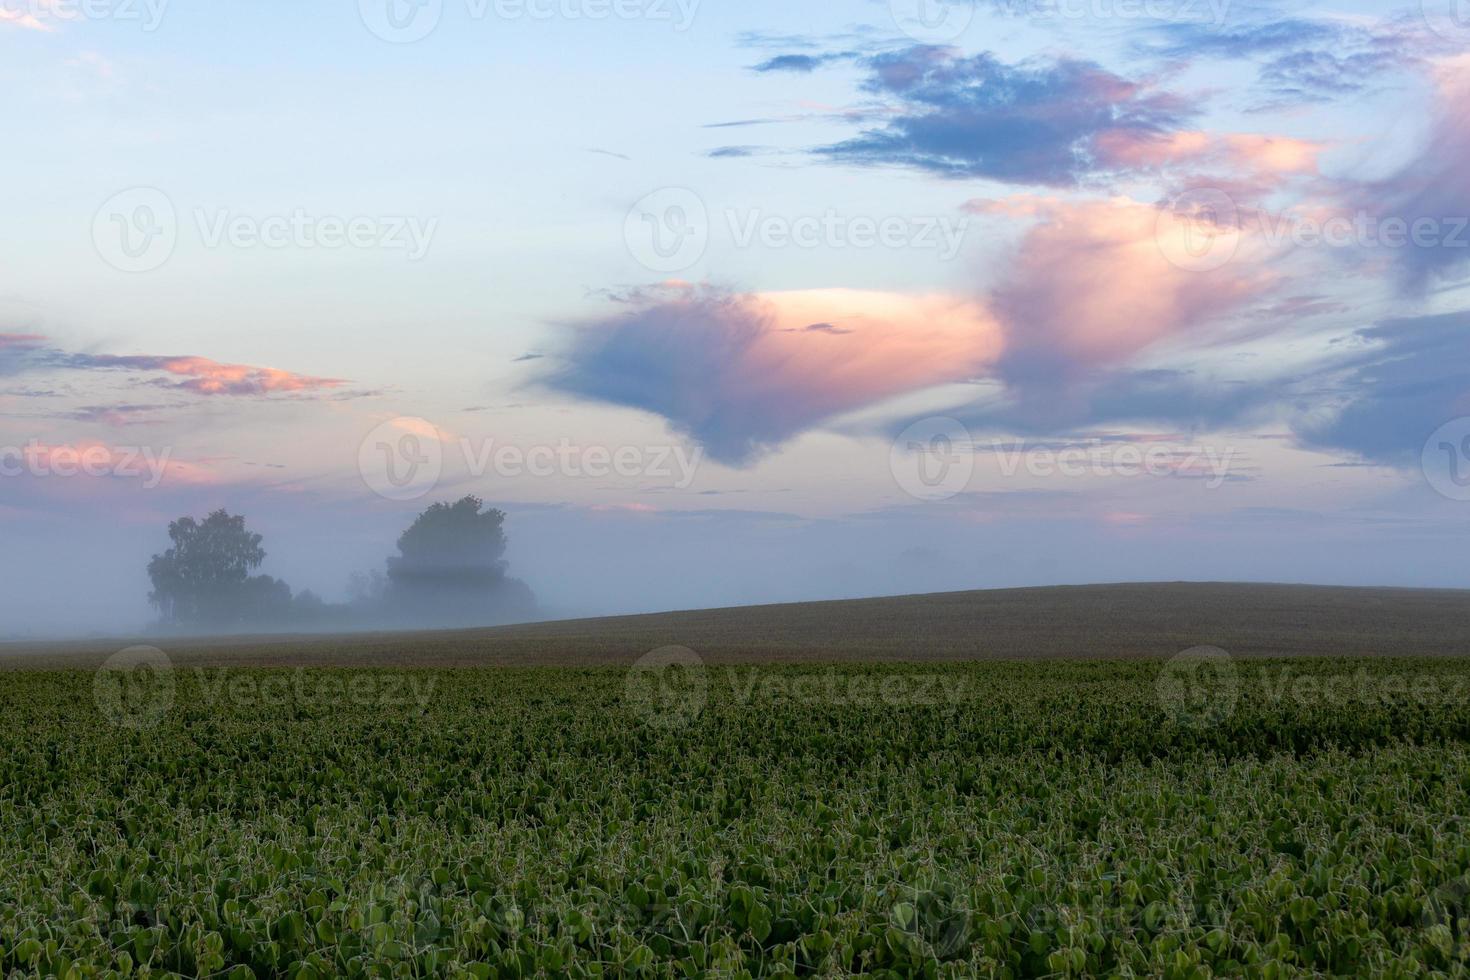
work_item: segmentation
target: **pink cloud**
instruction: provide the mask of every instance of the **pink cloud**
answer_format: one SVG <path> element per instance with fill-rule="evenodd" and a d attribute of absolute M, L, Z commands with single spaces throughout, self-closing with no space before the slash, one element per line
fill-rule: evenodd
<path fill-rule="evenodd" d="M 200 394 L 250 395 L 283 392 L 298 392 L 337 387 L 345 383 L 338 379 L 312 377 L 278 369 L 221 363 L 200 357 L 179 357 L 166 360 L 159 365 L 159 369 L 167 373 L 188 378 L 178 386 Z"/>
<path fill-rule="evenodd" d="M 45 345 L 46 339 L 38 334 L 0 334 L 0 354 L 8 355 L 0 367 L 11 372 L 57 370 L 116 370 L 161 373 L 184 379 L 166 387 L 202 395 L 258 396 L 310 392 L 336 388 L 347 383 L 339 379 L 310 376 L 275 368 L 220 362 L 204 357 L 188 355 L 120 355 L 71 353 Z"/>
<path fill-rule="evenodd" d="M 1014 202 L 1013 208 L 1033 208 L 1041 220 L 1027 233 L 1012 264 L 990 296 L 1009 342 L 1000 375 L 1015 383 L 1064 381 L 1076 374 L 1121 363 L 1164 338 L 1195 329 L 1239 309 L 1273 289 L 1278 281 L 1258 260 L 1252 241 L 1238 241 L 1235 256 L 1216 269 L 1200 270 L 1178 260 L 1190 255 L 1187 226 L 1162 219 L 1160 208 L 1117 197 L 1108 201 L 1061 202 Z"/>
<path fill-rule="evenodd" d="M 1027 217 L 1034 222 L 987 297 L 923 296 L 841 289 L 739 294 L 675 283 L 623 297 L 629 310 L 579 327 L 561 369 L 547 380 L 552 386 L 580 396 L 655 412 L 702 443 L 713 458 L 739 464 L 828 419 L 907 393 L 990 376 L 1003 382 L 1021 411 L 1039 423 L 1077 415 L 1092 379 L 1125 366 L 1159 342 L 1204 329 L 1270 294 L 1280 283 L 1264 262 L 1265 250 L 1256 238 L 1241 235 L 1229 260 L 1214 268 L 1196 269 L 1188 239 L 1198 219 L 1172 222 L 1166 209 L 1124 198 L 1071 202 L 1055 198 L 1015 197 L 1001 201 L 971 202 L 968 210 Z"/>
<path fill-rule="evenodd" d="M 1325 143 L 1288 137 L 1254 134 L 1214 134 L 1198 131 L 1177 131 L 1169 133 L 1154 133 L 1132 129 L 1113 129 L 1100 134 L 1094 140 L 1094 151 L 1102 164 L 1119 169 L 1220 166 L 1236 173 L 1282 176 L 1317 174 L 1320 156 L 1328 148 Z"/>
<path fill-rule="evenodd" d="M 630 406 L 657 413 L 704 444 L 714 459 L 744 462 L 822 421 L 890 397 L 975 376 L 995 361 L 1002 348 L 999 326 L 981 303 L 957 296 L 921 296 L 839 289 L 736 295 L 709 288 L 668 285 L 624 297 L 628 312 L 581 326 L 559 372 L 548 380 L 553 386 L 592 399 Z"/>
<path fill-rule="evenodd" d="M 128 356 L 71 354 L 56 359 L 60 366 L 77 368 L 116 369 L 160 372 L 186 379 L 168 386 L 202 395 L 257 396 L 284 393 L 299 393 L 335 388 L 345 384 L 343 380 L 309 376 L 274 368 L 225 363 L 198 356 L 170 356 L 136 355 Z"/>

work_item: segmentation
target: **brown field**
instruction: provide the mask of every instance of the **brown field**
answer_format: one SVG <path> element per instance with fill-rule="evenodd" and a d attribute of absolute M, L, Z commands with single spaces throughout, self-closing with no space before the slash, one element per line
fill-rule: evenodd
<path fill-rule="evenodd" d="M 1160 583 L 1014 589 L 732 608 L 565 621 L 485 629 L 434 632 L 213 638 L 126 638 L 67 643 L 0 645 L 0 668 L 93 667 L 123 647 L 146 642 L 164 649 L 176 664 L 341 666 L 618 665 L 663 645 L 689 646 L 710 663 L 896 660 L 915 661 L 1056 658 L 1163 658 L 1195 645 L 1217 645 L 1238 656 L 1448 656 L 1470 654 L 1470 591 L 1199 583 Z"/>

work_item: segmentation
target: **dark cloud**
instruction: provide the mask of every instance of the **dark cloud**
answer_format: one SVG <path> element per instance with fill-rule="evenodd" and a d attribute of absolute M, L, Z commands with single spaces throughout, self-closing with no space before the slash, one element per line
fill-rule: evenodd
<path fill-rule="evenodd" d="M 745 145 L 732 145 L 713 149 L 705 153 L 707 157 L 719 159 L 726 158 L 744 158 L 757 155 L 764 151 L 762 147 Z"/>
<path fill-rule="evenodd" d="M 1269 416 L 1282 394 L 1279 385 L 1270 381 L 1248 382 L 1204 376 L 1191 371 L 1159 369 L 1145 370 L 1120 369 L 1100 372 L 1089 378 L 1051 386 L 1033 386 L 1021 390 L 1022 398 L 1009 398 L 992 405 L 981 406 L 962 416 L 962 421 L 977 431 L 995 431 L 1034 435 L 1069 434 L 1101 426 L 1125 424 L 1161 424 L 1187 432 L 1212 431 Z"/>
<path fill-rule="evenodd" d="M 1470 267 L 1470 182 L 1466 178 L 1466 161 L 1470 159 L 1470 67 L 1443 67 L 1439 73 L 1439 103 L 1426 146 L 1406 165 L 1389 179 L 1355 189 L 1359 209 L 1376 218 L 1381 244 L 1389 245 L 1391 222 L 1401 228 L 1426 230 L 1422 238 L 1417 232 L 1397 236 L 1398 246 L 1388 246 L 1400 273 L 1400 285 L 1406 293 L 1420 295 L 1441 280 L 1454 279 Z"/>
<path fill-rule="evenodd" d="M 1110 72 L 1092 62 L 1064 59 L 1007 65 L 988 53 L 965 57 L 949 47 L 918 46 L 865 60 L 869 75 L 863 87 L 872 94 L 898 102 L 897 114 L 880 127 L 817 151 L 823 158 L 842 163 L 907 166 L 948 177 L 981 177 L 1014 183 L 1071 186 L 1101 168 L 1093 141 L 1099 138 L 1147 138 L 1173 130 L 1194 116 L 1194 108 L 1180 98 Z"/>
<path fill-rule="evenodd" d="M 957 415 L 975 430 L 1054 435 L 1119 424 L 1155 424 L 1188 431 L 1211 431 L 1284 419 L 1290 423 L 1292 441 L 1307 448 L 1346 454 L 1370 464 L 1403 467 L 1417 464 L 1426 438 L 1445 422 L 1470 414 L 1470 310 L 1458 313 L 1392 320 L 1357 331 L 1350 340 L 1310 369 L 1292 376 L 1244 381 L 1174 370 L 1119 370 L 1051 389 L 1047 398 L 1000 402 Z"/>
<path fill-rule="evenodd" d="M 1303 443 L 1323 449 L 1348 451 L 1364 460 L 1402 466 L 1416 463 L 1428 436 L 1448 420 L 1470 414 L 1470 310 L 1457 313 L 1393 320 L 1359 331 L 1356 337 L 1365 347 L 1323 377 L 1329 396 L 1336 392 L 1337 408 L 1324 418 L 1307 418 L 1295 427 Z"/>
<path fill-rule="evenodd" d="M 752 119 L 736 120 L 705 124 L 702 128 L 735 128 L 778 123 L 788 120 L 773 118 L 756 118 Z"/>
<path fill-rule="evenodd" d="M 773 57 L 751 67 L 751 70 L 759 73 L 782 72 L 809 74 L 828 64 L 850 60 L 856 56 L 854 52 L 832 52 L 817 55 L 799 54 L 786 54 Z"/>
<path fill-rule="evenodd" d="M 1204 58 L 1252 61 L 1259 65 L 1257 82 L 1269 95 L 1265 108 L 1330 101 L 1367 90 L 1378 76 L 1415 64 L 1426 46 L 1418 34 L 1394 19 L 1373 27 L 1340 21 L 1285 18 L 1223 27 L 1193 22 L 1178 22 L 1153 26 L 1138 47 L 1141 53 L 1188 61 Z"/>
<path fill-rule="evenodd" d="M 577 333 L 574 346 L 563 359 L 563 367 L 547 379 L 551 387 L 583 398 L 642 409 L 659 415 L 703 445 L 713 459 L 741 463 L 810 426 L 816 419 L 795 405 L 755 395 L 740 369 L 770 327 L 765 314 L 744 296 L 713 291 L 688 294 L 631 296 L 625 314 L 584 325 Z"/>

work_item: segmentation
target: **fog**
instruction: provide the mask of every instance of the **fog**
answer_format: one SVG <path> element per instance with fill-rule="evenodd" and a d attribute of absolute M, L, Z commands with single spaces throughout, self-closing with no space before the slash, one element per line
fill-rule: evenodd
<path fill-rule="evenodd" d="M 1456 513 L 1426 496 L 1396 502 L 1423 504 L 1417 521 L 1390 521 L 1375 513 L 1245 509 L 1214 515 L 1131 514 L 1107 519 L 1075 511 L 1045 494 L 970 495 L 936 505 L 894 507 L 839 517 L 806 517 L 769 511 L 714 510 L 653 511 L 485 501 L 506 511 L 504 573 L 534 593 L 535 609 L 419 605 L 413 613 L 369 597 L 350 605 L 353 575 L 385 574 L 397 540 L 428 502 L 332 501 L 251 492 L 235 502 L 214 499 L 180 512 L 128 506 L 84 510 L 44 506 L 7 523 L 4 589 L 0 591 L 1 635 L 10 640 L 103 636 L 124 641 L 159 633 L 158 611 L 150 606 L 148 562 L 169 547 L 168 521 L 189 512 L 199 519 L 218 505 L 244 517 L 267 554 L 256 572 L 285 582 L 298 595 L 308 589 L 327 604 L 319 619 L 253 620 L 222 632 L 458 627 L 537 618 L 551 619 L 720 606 L 970 589 L 1118 581 L 1213 580 L 1450 587 L 1470 586 L 1459 552 L 1469 532 Z"/>

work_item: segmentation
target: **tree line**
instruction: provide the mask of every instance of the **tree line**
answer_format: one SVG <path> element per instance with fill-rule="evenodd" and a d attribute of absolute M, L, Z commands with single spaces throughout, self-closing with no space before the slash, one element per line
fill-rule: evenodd
<path fill-rule="evenodd" d="M 296 594 L 286 582 L 268 575 L 254 574 L 266 557 L 262 536 L 249 530 L 243 516 L 216 509 L 201 521 L 187 516 L 169 523 L 170 548 L 149 561 L 150 601 L 159 614 L 161 627 L 172 630 L 239 631 L 280 628 L 325 629 L 473 626 L 532 619 L 536 608 L 534 595 L 524 583 L 509 576 L 503 556 L 507 545 L 504 511 L 486 507 L 478 497 L 468 496 L 452 503 L 435 503 L 420 514 L 396 541 L 397 554 L 387 557 L 384 569 L 353 575 L 347 603 L 327 603 L 308 589 Z"/>

